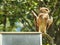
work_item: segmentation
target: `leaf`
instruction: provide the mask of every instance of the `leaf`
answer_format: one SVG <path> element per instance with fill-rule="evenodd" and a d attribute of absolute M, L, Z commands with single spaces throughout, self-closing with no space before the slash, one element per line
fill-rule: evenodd
<path fill-rule="evenodd" d="M 60 20 L 58 20 L 56 24 L 57 25 L 59 25 L 60 24 Z"/>
<path fill-rule="evenodd" d="M 0 14 L 4 14 L 4 12 L 0 10 Z"/>

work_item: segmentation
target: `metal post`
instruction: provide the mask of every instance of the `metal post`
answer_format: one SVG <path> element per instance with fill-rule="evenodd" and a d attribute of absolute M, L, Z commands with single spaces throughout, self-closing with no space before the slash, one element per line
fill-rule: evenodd
<path fill-rule="evenodd" d="M 40 35 L 40 45 L 42 45 L 42 32 Z"/>
<path fill-rule="evenodd" d="M 2 45 L 2 35 L 0 33 L 0 45 Z"/>
<path fill-rule="evenodd" d="M 0 32 L 0 45 L 42 45 L 42 33 L 38 32 Z"/>

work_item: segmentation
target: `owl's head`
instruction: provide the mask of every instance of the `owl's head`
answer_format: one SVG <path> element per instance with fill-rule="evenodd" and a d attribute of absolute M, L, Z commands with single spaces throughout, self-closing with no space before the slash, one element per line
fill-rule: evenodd
<path fill-rule="evenodd" d="M 49 13 L 51 11 L 49 9 L 45 7 L 41 7 L 40 10 L 41 13 Z"/>

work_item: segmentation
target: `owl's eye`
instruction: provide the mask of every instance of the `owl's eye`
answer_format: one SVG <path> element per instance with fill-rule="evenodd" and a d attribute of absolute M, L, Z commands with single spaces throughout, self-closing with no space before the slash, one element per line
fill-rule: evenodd
<path fill-rule="evenodd" d="M 44 9 L 47 11 L 48 11 L 48 9 Z"/>

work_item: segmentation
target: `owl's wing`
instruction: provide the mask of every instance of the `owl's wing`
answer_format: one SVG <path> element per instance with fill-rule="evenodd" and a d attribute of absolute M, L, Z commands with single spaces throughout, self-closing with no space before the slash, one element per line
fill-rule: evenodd
<path fill-rule="evenodd" d="M 32 9 L 32 13 L 35 18 L 37 18 L 37 15 Z"/>
<path fill-rule="evenodd" d="M 47 29 L 50 27 L 53 22 L 53 17 L 52 16 L 48 19 L 47 23 L 48 27 L 47 25 Z"/>

